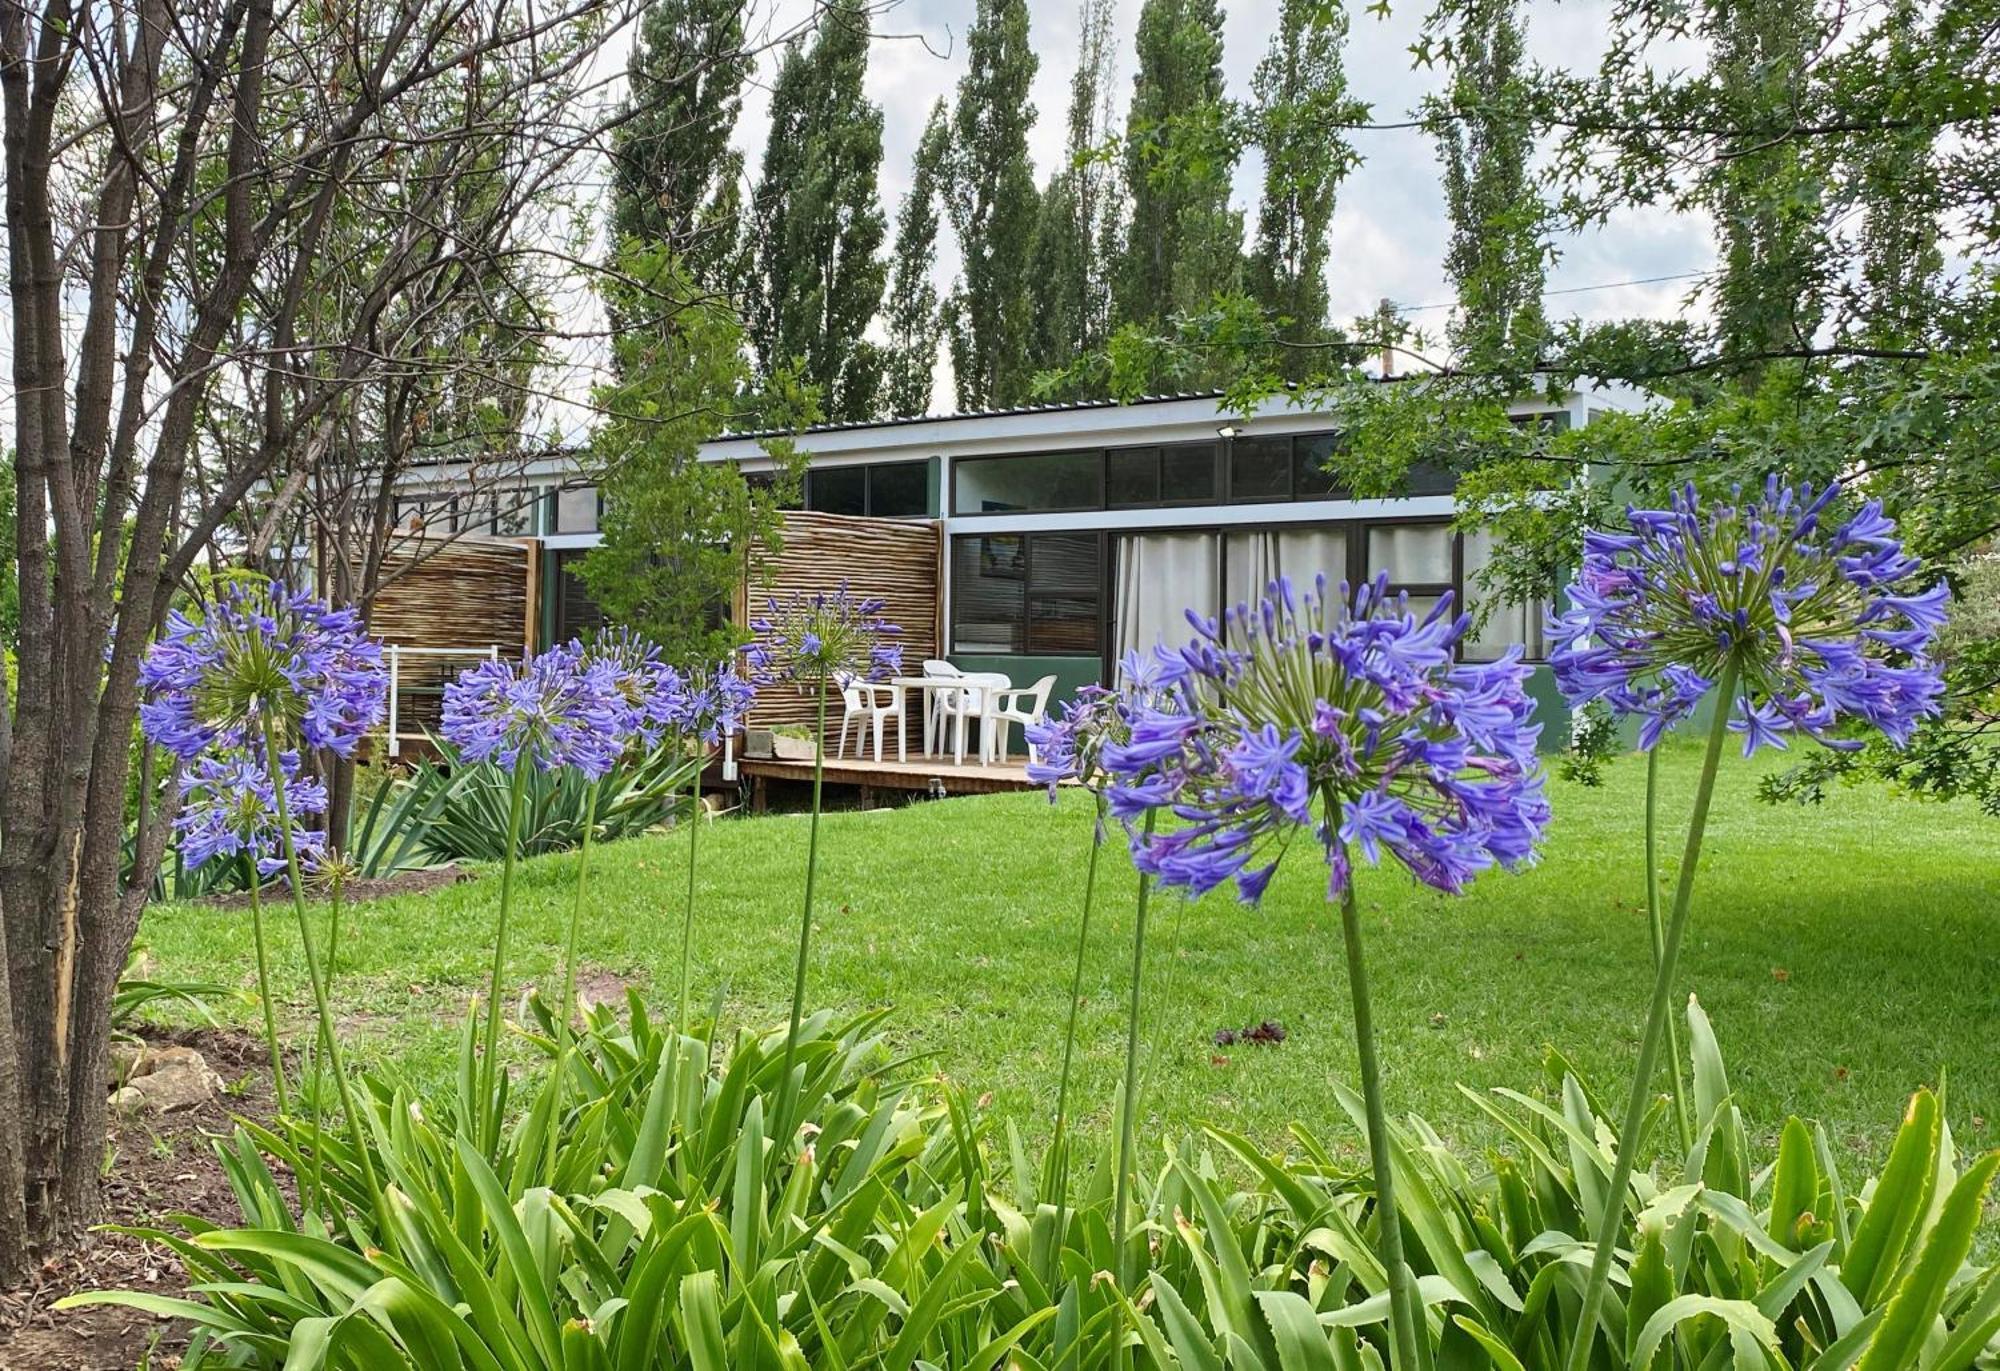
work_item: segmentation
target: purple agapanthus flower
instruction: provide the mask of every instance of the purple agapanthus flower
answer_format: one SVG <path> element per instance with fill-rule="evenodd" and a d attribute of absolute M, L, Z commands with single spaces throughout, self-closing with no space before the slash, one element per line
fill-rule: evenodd
<path fill-rule="evenodd" d="M 1347 853 L 1354 846 L 1371 864 L 1391 856 L 1425 884 L 1455 894 L 1478 872 L 1497 866 L 1512 869 L 1533 861 L 1549 815 L 1536 748 L 1538 732 L 1518 650 L 1491 664 L 1454 663 L 1454 648 L 1469 626 L 1469 616 L 1452 613 L 1448 595 L 1422 619 L 1380 579 L 1349 598 L 1345 585 L 1331 598 L 1323 576 L 1309 593 L 1277 580 L 1255 604 L 1239 605 L 1216 623 L 1191 616 L 1199 635 L 1180 655 L 1187 676 L 1160 704 L 1137 704 L 1130 712 L 1128 737 L 1103 749 L 1114 813 L 1169 805 L 1182 825 L 1133 837 L 1134 862 L 1158 881 L 1200 894 L 1232 880 L 1244 902 L 1258 902 L 1295 834 L 1309 830 L 1328 860 L 1330 895 L 1343 893 L 1351 877 Z"/>
<path fill-rule="evenodd" d="M 687 706 L 684 728 L 707 745 L 713 746 L 741 729 L 757 693 L 755 683 L 736 669 L 735 662 L 726 660 L 707 667 L 691 670 L 686 677 Z"/>
<path fill-rule="evenodd" d="M 882 681 L 896 674 L 901 664 L 900 627 L 884 617 L 886 603 L 880 598 L 855 596 L 844 581 L 833 593 L 796 591 L 784 600 L 770 599 L 767 614 L 752 621 L 751 627 L 757 638 L 746 651 L 746 661 L 757 678 L 817 682 L 851 678 Z"/>
<path fill-rule="evenodd" d="M 1859 720 L 1902 746 L 1922 718 L 1939 713 L 1943 688 L 1939 668 L 1926 656 L 1949 603 L 1945 584 L 1920 589 L 1921 563 L 1905 554 L 1878 502 L 1870 501 L 1844 523 L 1829 527 L 1823 519 L 1840 488 L 1782 487 L 1773 476 L 1758 499 L 1705 506 L 1691 485 L 1677 493 L 1669 510 L 1627 509 L 1628 532 L 1591 532 L 1565 614 L 1552 618 L 1550 661 L 1559 687 L 1573 708 L 1601 698 L 1615 714 L 1640 719 L 1639 745 L 1646 750 L 1697 709 L 1732 659 L 1739 672 L 1729 727 L 1743 736 L 1746 756 L 1765 745 L 1783 748 L 1795 732 L 1847 751 L 1863 744 L 1830 732 L 1844 719 Z"/>
<path fill-rule="evenodd" d="M 273 779 L 258 755 L 239 749 L 203 752 L 183 773 L 180 783 L 181 806 L 174 823 L 180 853 L 188 868 L 197 868 L 214 858 L 249 854 L 260 876 L 272 875 L 286 866 Z M 325 849 L 325 832 L 296 827 L 303 815 L 324 813 L 328 804 L 327 790 L 319 779 L 301 776 L 298 753 L 280 753 L 288 812 L 293 822 L 292 845 L 306 861 Z"/>
<path fill-rule="evenodd" d="M 581 645 L 573 642 L 552 648 L 518 665 L 502 660 L 485 661 L 463 673 L 445 689 L 441 732 L 467 762 L 492 761 L 507 771 L 526 763 L 548 772 L 568 765 L 592 777 L 601 777 L 615 765 L 626 749 L 631 714 L 613 667 L 605 661 L 587 662 Z"/>
<path fill-rule="evenodd" d="M 1057 799 L 1058 786 L 1067 780 L 1101 792 L 1106 779 L 1103 757 L 1106 748 L 1130 742 L 1133 711 L 1143 708 L 1153 713 L 1171 712 L 1179 707 L 1174 694 L 1188 673 L 1178 655 L 1157 646 L 1146 654 L 1130 650 L 1118 664 L 1114 690 L 1093 684 L 1080 688 L 1055 719 L 1046 716 L 1024 730 L 1037 755 L 1025 768 L 1029 781 L 1047 786 L 1051 802 Z"/>
<path fill-rule="evenodd" d="M 603 633 L 582 650 L 580 665 L 586 671 L 604 667 L 623 706 L 622 732 L 632 745 L 648 753 L 669 733 L 687 729 L 691 694 L 680 674 L 662 660 L 659 647 L 631 630 L 622 628 Z"/>
<path fill-rule="evenodd" d="M 139 682 L 146 695 L 140 707 L 141 726 L 149 741 L 189 760 L 213 746 L 262 748 L 265 723 L 274 720 L 283 739 L 349 756 L 386 713 L 388 680 L 379 645 L 364 634 L 359 616 L 353 609 L 333 609 L 309 594 L 274 583 L 236 583 L 199 611 L 172 610 L 159 640 L 150 646 L 141 663 Z"/>

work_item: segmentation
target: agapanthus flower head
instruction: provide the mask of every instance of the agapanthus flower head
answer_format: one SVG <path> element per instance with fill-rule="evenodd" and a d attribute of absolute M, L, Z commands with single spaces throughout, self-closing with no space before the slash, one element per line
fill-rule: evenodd
<path fill-rule="evenodd" d="M 480 662 L 445 687 L 441 732 L 466 762 L 492 761 L 507 770 L 529 763 L 546 772 L 568 766 L 597 778 L 609 772 L 626 750 L 631 706 L 620 688 L 615 669 L 606 661 L 589 662 L 579 642 L 555 646 L 518 664 L 502 660 Z"/>
<path fill-rule="evenodd" d="M 746 652 L 746 660 L 759 678 L 816 682 L 849 678 L 883 681 L 897 673 L 901 664 L 900 627 L 884 617 L 885 603 L 881 598 L 856 596 L 844 581 L 834 592 L 794 592 L 784 599 L 770 598 L 767 613 L 751 622 L 757 638 Z"/>
<path fill-rule="evenodd" d="M 740 729 L 756 697 L 756 684 L 729 659 L 691 670 L 685 677 L 687 703 L 684 729 L 712 747 Z"/>
<path fill-rule="evenodd" d="M 1113 806 L 1169 806 L 1182 824 L 1133 838 L 1134 861 L 1157 880 L 1199 894 L 1233 880 L 1243 901 L 1256 903 L 1297 832 L 1307 830 L 1328 859 L 1330 894 L 1347 888 L 1350 844 L 1373 864 L 1390 855 L 1426 885 L 1455 894 L 1480 871 L 1532 862 L 1549 815 L 1536 747 L 1539 734 L 1518 649 L 1492 664 L 1456 663 L 1453 656 L 1470 618 L 1452 612 L 1448 596 L 1422 615 L 1381 578 L 1350 596 L 1344 584 L 1332 596 L 1323 577 L 1309 592 L 1275 580 L 1255 603 L 1237 605 L 1216 622 L 1190 615 L 1198 636 L 1180 654 L 1186 678 L 1160 709 L 1142 704 L 1130 710 L 1129 737 L 1104 749 Z"/>
<path fill-rule="evenodd" d="M 204 608 L 170 611 L 161 638 L 146 650 L 138 679 L 147 697 L 140 706 L 141 727 L 150 741 L 186 759 L 214 746 L 262 746 L 266 723 L 274 723 L 281 738 L 348 756 L 386 714 L 388 680 L 379 645 L 366 636 L 355 610 L 331 608 L 308 593 L 265 582 L 231 584 Z"/>
<path fill-rule="evenodd" d="M 1743 736 L 1746 756 L 1765 744 L 1781 748 L 1795 732 L 1844 750 L 1862 743 L 1831 733 L 1845 719 L 1858 720 L 1903 745 L 1920 719 L 1940 711 L 1941 673 L 1926 653 L 1947 612 L 1948 590 L 1941 581 L 1924 590 L 1922 564 L 1905 553 L 1879 503 L 1871 500 L 1845 522 L 1831 525 L 1826 515 L 1840 488 L 1783 487 L 1774 475 L 1755 499 L 1706 504 L 1691 485 L 1678 492 L 1667 510 L 1627 509 L 1628 532 L 1592 531 L 1565 612 L 1551 619 L 1551 662 L 1559 688 L 1572 707 L 1602 699 L 1616 715 L 1640 719 L 1639 745 L 1649 749 L 1714 691 L 1728 663 L 1738 671 L 1728 726 Z"/>
<path fill-rule="evenodd" d="M 1130 741 L 1133 713 L 1142 709 L 1155 714 L 1181 712 L 1183 703 L 1177 696 L 1188 672 L 1178 654 L 1157 646 L 1146 653 L 1128 651 L 1118 664 L 1113 689 L 1093 684 L 1080 688 L 1054 719 L 1046 716 L 1024 730 L 1037 755 L 1025 768 L 1030 781 L 1047 786 L 1051 802 L 1056 801 L 1058 785 L 1068 780 L 1102 793 L 1106 780 L 1104 750 Z"/>
<path fill-rule="evenodd" d="M 631 745 L 650 753 L 669 732 L 686 729 L 690 702 L 688 689 L 680 674 L 662 660 L 659 646 L 628 628 L 614 628 L 598 635 L 582 651 L 581 665 L 585 671 L 604 667 L 623 706 L 622 730 Z"/>
<path fill-rule="evenodd" d="M 215 857 L 249 854 L 260 876 L 268 876 L 286 867 L 274 782 L 260 752 L 228 747 L 203 752 L 184 770 L 180 782 L 181 807 L 174 823 L 181 857 L 189 868 L 197 868 Z M 325 849 L 325 832 L 297 827 L 304 815 L 325 813 L 328 802 L 325 786 L 318 779 L 302 776 L 297 752 L 279 754 L 295 851 L 308 862 Z"/>

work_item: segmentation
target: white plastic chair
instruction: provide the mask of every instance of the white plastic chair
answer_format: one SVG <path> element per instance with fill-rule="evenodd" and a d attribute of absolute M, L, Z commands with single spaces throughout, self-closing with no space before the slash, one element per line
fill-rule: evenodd
<path fill-rule="evenodd" d="M 926 698 L 925 735 L 927 752 L 944 753 L 945 698 L 950 692 L 940 689 L 924 691 Z M 943 659 L 926 659 L 922 665 L 923 677 L 944 680 L 961 678 L 964 674 L 958 667 Z"/>
<path fill-rule="evenodd" d="M 994 692 L 1009 690 L 1013 683 L 1004 673 L 961 673 L 956 687 L 937 691 L 944 703 L 944 718 L 954 726 L 954 756 L 956 764 L 963 765 L 965 761 L 967 727 L 970 722 L 987 720 Z M 982 728 L 977 759 L 984 765 L 994 737 L 991 728 Z"/>
<path fill-rule="evenodd" d="M 887 722 L 893 719 L 898 727 L 898 761 L 907 762 L 907 723 L 902 694 L 886 685 L 850 677 L 839 682 L 843 703 L 843 714 L 836 756 L 843 759 L 850 729 L 855 729 L 855 744 L 859 755 L 864 730 L 873 729 L 873 761 L 882 762 L 883 734 Z"/>
<path fill-rule="evenodd" d="M 1041 719 L 1046 711 L 1049 697 L 1056 683 L 1056 677 L 1052 674 L 1045 676 L 1030 686 L 994 691 L 987 698 L 989 730 L 997 729 L 997 748 L 993 759 L 1004 765 L 1008 755 L 1011 726 L 1017 722 L 1025 728 Z M 1038 750 L 1032 742 L 1027 742 L 1028 757 L 1031 762 L 1039 761 Z"/>

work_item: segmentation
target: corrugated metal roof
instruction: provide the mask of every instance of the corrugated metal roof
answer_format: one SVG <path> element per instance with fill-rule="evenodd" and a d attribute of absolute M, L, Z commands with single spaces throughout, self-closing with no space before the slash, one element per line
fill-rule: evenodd
<path fill-rule="evenodd" d="M 1101 399 L 1055 402 L 949 413 L 826 423 L 800 430 L 777 428 L 724 432 L 709 441 L 746 440 L 901 427 L 914 425 L 1048 413 L 1075 412 L 1181 401 L 1222 399 L 1226 393 L 1220 390 L 1150 394 L 1129 400 Z"/>

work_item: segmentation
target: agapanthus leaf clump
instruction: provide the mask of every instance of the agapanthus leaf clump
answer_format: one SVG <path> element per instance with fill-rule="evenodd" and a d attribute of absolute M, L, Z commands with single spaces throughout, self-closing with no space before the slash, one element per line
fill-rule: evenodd
<path fill-rule="evenodd" d="M 179 785 L 181 804 L 174 822 L 182 858 L 189 868 L 197 868 L 217 857 L 248 855 L 260 876 L 269 876 L 287 867 L 275 787 L 261 750 L 219 749 L 202 753 L 184 770 Z M 299 754 L 290 750 L 279 755 L 288 812 L 295 825 L 291 835 L 295 850 L 308 860 L 325 851 L 325 831 L 300 829 L 295 824 L 307 814 L 324 814 L 328 804 L 327 788 L 319 778 L 301 775 Z"/>
<path fill-rule="evenodd" d="M 606 675 L 624 710 L 619 726 L 629 745 L 649 753 L 670 733 L 687 729 L 690 703 L 689 688 L 679 673 L 662 659 L 658 645 L 625 627 L 604 632 L 582 650 L 579 665 L 584 672 L 599 671 Z"/>
<path fill-rule="evenodd" d="M 465 671 L 445 688 L 441 731 L 466 763 L 492 761 L 507 771 L 528 763 L 545 772 L 571 766 L 591 777 L 602 777 L 616 764 L 628 745 L 632 706 L 621 689 L 615 667 L 606 661 L 589 662 L 581 645 L 572 641 L 531 657 L 519 664 L 491 659 Z"/>
<path fill-rule="evenodd" d="M 139 712 L 147 739 L 187 760 L 213 747 L 261 746 L 267 726 L 283 739 L 349 756 L 386 713 L 388 680 L 379 645 L 367 636 L 354 609 L 333 609 L 306 592 L 263 582 L 232 584 L 204 608 L 170 611 L 161 638 L 147 649 L 138 680 L 146 695 Z"/>
<path fill-rule="evenodd" d="M 756 639 L 746 651 L 746 661 L 759 679 L 786 679 L 808 682 L 848 679 L 886 680 L 901 667 L 900 627 L 885 617 L 886 602 L 879 598 L 854 595 L 844 581 L 834 592 L 793 592 L 788 598 L 768 600 L 767 613 L 751 622 Z"/>
<path fill-rule="evenodd" d="M 1539 735 L 1518 649 L 1489 664 L 1453 660 L 1470 616 L 1452 613 L 1449 595 L 1420 618 L 1405 596 L 1390 596 L 1385 579 L 1330 598 L 1324 577 L 1305 593 L 1281 578 L 1255 604 L 1239 605 L 1217 621 L 1192 618 L 1198 637 L 1180 653 L 1185 675 L 1166 699 L 1132 706 L 1127 737 L 1104 748 L 1114 814 L 1167 805 L 1182 823 L 1133 838 L 1135 863 L 1162 883 L 1200 894 L 1233 880 L 1246 903 L 1259 900 L 1294 836 L 1308 830 L 1328 861 L 1330 895 L 1348 886 L 1350 844 L 1372 864 L 1389 855 L 1425 884 L 1455 894 L 1482 870 L 1531 863 L 1550 815 L 1535 746 Z"/>
<path fill-rule="evenodd" d="M 1692 484 L 1677 492 L 1668 510 L 1627 509 L 1628 531 L 1591 531 L 1565 613 L 1552 618 L 1550 661 L 1563 696 L 1574 707 L 1600 699 L 1618 716 L 1639 719 L 1639 744 L 1647 750 L 1709 697 L 1732 659 L 1737 669 L 1729 727 L 1743 736 L 1745 756 L 1797 732 L 1844 751 L 1862 744 L 1833 732 L 1845 720 L 1861 721 L 1902 746 L 1922 718 L 1939 712 L 1943 687 L 1940 672 L 1926 654 L 1947 613 L 1948 589 L 1941 581 L 1923 589 L 1921 562 L 1906 554 L 1879 502 L 1871 501 L 1841 524 L 1825 517 L 1840 488 L 1783 487 L 1774 475 L 1757 499 L 1705 504 Z"/>

